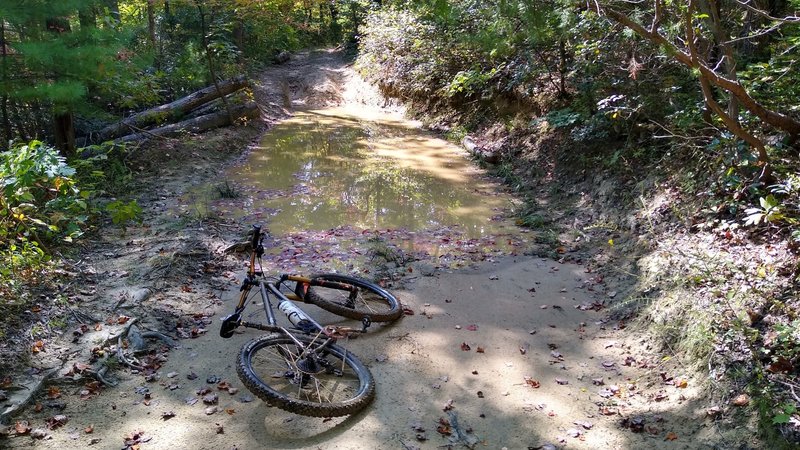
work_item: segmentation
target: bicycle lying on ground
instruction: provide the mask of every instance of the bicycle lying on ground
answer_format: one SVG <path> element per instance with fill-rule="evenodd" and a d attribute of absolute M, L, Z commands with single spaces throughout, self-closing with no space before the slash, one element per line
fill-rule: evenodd
<path fill-rule="evenodd" d="M 264 234 L 259 226 L 254 226 L 249 269 L 241 288 L 241 294 L 234 312 L 223 319 L 220 334 L 223 338 L 230 338 L 239 326 L 271 332 L 245 344 L 238 355 L 237 373 L 244 384 L 250 391 L 269 404 L 294 413 L 318 417 L 329 417 L 353 414 L 367 406 L 375 396 L 375 381 L 368 369 L 350 352 L 336 344 L 337 339 L 343 339 L 354 333 L 364 333 L 372 322 L 388 322 L 399 318 L 402 313 L 400 302 L 386 290 L 366 280 L 339 274 L 323 274 L 307 277 L 283 274 L 276 278 L 266 278 L 261 267 Z M 310 303 L 340 316 L 362 321 L 360 329 L 342 326 L 322 326 L 300 309 L 295 302 Z M 260 295 L 268 323 L 253 323 L 241 319 L 245 308 L 255 295 L 254 288 Z M 277 300 L 277 308 L 285 314 L 291 325 L 287 327 L 278 325 L 273 308 L 272 297 Z"/>

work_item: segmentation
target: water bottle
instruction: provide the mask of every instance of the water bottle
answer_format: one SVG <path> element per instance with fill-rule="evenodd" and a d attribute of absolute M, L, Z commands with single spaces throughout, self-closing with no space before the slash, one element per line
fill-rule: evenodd
<path fill-rule="evenodd" d="M 302 329 L 309 324 L 309 320 L 302 310 L 301 310 L 290 301 L 283 301 L 278 304 L 278 308 L 286 315 L 291 323 L 297 327 Z"/>

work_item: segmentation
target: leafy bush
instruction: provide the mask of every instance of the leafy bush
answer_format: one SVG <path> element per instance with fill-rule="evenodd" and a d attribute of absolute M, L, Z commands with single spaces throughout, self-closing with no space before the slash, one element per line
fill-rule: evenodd
<path fill-rule="evenodd" d="M 133 221 L 142 223 L 142 209 L 134 199 L 126 203 L 120 200 L 116 200 L 106 205 L 106 210 L 110 215 L 113 223 L 119 225 L 124 225 Z"/>
<path fill-rule="evenodd" d="M 70 241 L 82 233 L 81 227 L 88 218 L 88 207 L 86 200 L 89 194 L 79 190 L 73 178 L 75 171 L 55 149 L 36 140 L 26 144 L 19 144 L 0 154 L 0 187 L 4 196 L 0 199 L 0 238 L 11 245 L 14 240 L 24 237 L 40 242 L 52 239 L 61 239 Z"/>
<path fill-rule="evenodd" d="M 44 250 L 47 243 L 54 241 L 71 241 L 82 233 L 82 228 L 86 222 L 89 210 L 86 200 L 88 193 L 79 190 L 74 179 L 75 171 L 56 150 L 38 141 L 33 141 L 27 144 L 17 144 L 8 151 L 0 153 L 0 244 L 0 297 L 6 299 L 19 298 L 24 286 L 36 281 L 41 268 L 51 259 Z"/>

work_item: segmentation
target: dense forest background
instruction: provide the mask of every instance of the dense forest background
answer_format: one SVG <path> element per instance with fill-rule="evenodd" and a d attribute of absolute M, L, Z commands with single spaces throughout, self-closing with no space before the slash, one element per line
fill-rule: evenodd
<path fill-rule="evenodd" d="M 544 1 L 172 0 L 4 1 L 0 6 L 0 132 L 2 136 L 0 216 L 0 291 L 6 304 L 25 304 L 27 290 L 68 244 L 96 225 L 96 217 L 109 216 L 117 223 L 137 219 L 137 203 L 116 198 L 133 175 L 119 159 L 125 148 L 102 143 L 98 132 L 121 118 L 280 61 L 282 54 L 307 47 L 341 45 L 354 55 L 356 67 L 388 96 L 402 101 L 429 126 L 456 141 L 476 143 L 478 155 L 496 162 L 492 168 L 529 201 L 518 217 L 522 225 L 553 231 L 553 249 L 564 241 L 565 223 L 579 216 L 569 198 L 611 183 L 611 191 L 579 228 L 606 231 L 593 245 L 631 242 L 628 254 L 642 259 L 662 242 L 696 248 L 700 237 L 713 239 L 713 252 L 661 267 L 659 275 L 640 285 L 618 314 L 645 316 L 665 343 L 691 356 L 705 370 L 726 375 L 731 383 L 750 386 L 765 435 L 783 444 L 796 438 L 798 401 L 790 393 L 800 366 L 800 318 L 796 317 L 800 207 L 797 138 L 800 133 L 800 51 L 800 3 L 796 0 Z M 779 254 L 768 262 L 755 255 Z M 553 201 L 542 203 L 544 189 Z M 679 300 L 664 293 L 680 291 Z"/>

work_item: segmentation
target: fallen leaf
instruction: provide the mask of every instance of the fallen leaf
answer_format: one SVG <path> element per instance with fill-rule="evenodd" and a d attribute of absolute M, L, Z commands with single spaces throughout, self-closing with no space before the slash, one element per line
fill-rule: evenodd
<path fill-rule="evenodd" d="M 665 440 L 669 441 L 673 441 L 678 439 L 678 435 L 677 434 L 673 432 L 668 432 L 665 438 Z"/>
<path fill-rule="evenodd" d="M 30 434 L 32 438 L 39 439 L 43 439 L 47 437 L 48 435 L 47 431 L 43 429 L 39 428 L 35 429 L 33 429 Z"/>
<path fill-rule="evenodd" d="M 86 434 L 90 434 L 93 433 L 94 429 L 94 425 L 92 424 L 84 429 L 84 431 Z"/>
<path fill-rule="evenodd" d="M 732 402 L 733 405 L 738 406 L 745 406 L 749 404 L 750 400 L 748 395 L 746 394 L 741 394 L 735 398 Z"/>
<path fill-rule="evenodd" d="M 615 409 L 607 407 L 608 406 L 601 406 L 599 412 L 603 415 L 614 415 L 618 413 Z"/>
<path fill-rule="evenodd" d="M 232 415 L 236 412 L 234 408 L 226 408 L 225 411 L 227 414 Z"/>
<path fill-rule="evenodd" d="M 471 349 L 471 348 L 466 342 L 462 342 L 460 346 L 460 347 L 462 351 L 470 351 Z"/>
<path fill-rule="evenodd" d="M 529 377 L 524 377 L 526 384 L 532 387 L 533 388 L 539 388 L 540 386 L 540 382 L 534 379 Z"/>
<path fill-rule="evenodd" d="M 479 346 L 479 347 L 476 348 L 476 352 L 479 353 L 484 353 L 484 348 Z"/>
<path fill-rule="evenodd" d="M 17 421 L 14 428 L 17 434 L 21 434 L 20 435 L 29 433 L 31 431 L 31 427 L 29 425 L 28 421 Z"/>
<path fill-rule="evenodd" d="M 124 315 L 120 315 L 117 319 L 117 323 L 121 325 L 127 323 L 130 319 L 130 317 Z"/>
<path fill-rule="evenodd" d="M 51 399 L 56 399 L 61 397 L 61 395 L 60 390 L 56 387 L 52 386 L 48 388 L 47 398 Z"/>
<path fill-rule="evenodd" d="M 688 385 L 688 381 L 684 379 L 678 379 L 675 384 L 676 388 L 687 388 Z"/>
<path fill-rule="evenodd" d="M 52 430 L 60 427 L 64 425 L 68 422 L 68 417 L 65 415 L 57 415 L 48 419 L 46 423 L 48 428 Z"/>
<path fill-rule="evenodd" d="M 469 331 L 477 331 L 478 329 L 478 325 L 476 324 L 472 324 L 470 325 L 469 325 L 465 328 Z"/>
<path fill-rule="evenodd" d="M 598 395 L 599 395 L 604 398 L 609 398 L 613 396 L 614 395 L 612 391 L 608 389 L 602 389 L 598 391 Z"/>
<path fill-rule="evenodd" d="M 452 434 L 452 429 L 450 423 L 444 418 L 440 418 L 439 423 L 437 427 L 437 432 L 438 432 L 443 435 L 447 435 L 448 436 Z"/>

